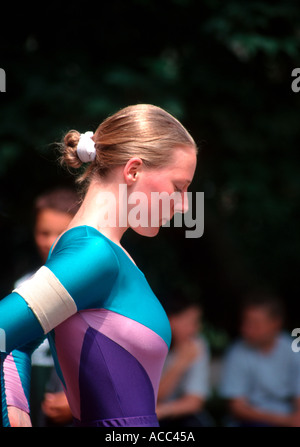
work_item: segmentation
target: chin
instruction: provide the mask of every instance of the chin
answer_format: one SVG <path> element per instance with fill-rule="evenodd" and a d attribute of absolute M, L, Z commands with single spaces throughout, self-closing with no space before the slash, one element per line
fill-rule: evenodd
<path fill-rule="evenodd" d="M 137 228 L 132 228 L 136 233 L 142 236 L 149 237 L 154 237 L 159 233 L 160 227 L 135 227 Z"/>

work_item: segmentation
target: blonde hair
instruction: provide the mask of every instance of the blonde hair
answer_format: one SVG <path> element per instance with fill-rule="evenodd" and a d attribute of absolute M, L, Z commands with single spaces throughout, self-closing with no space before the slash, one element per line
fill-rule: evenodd
<path fill-rule="evenodd" d="M 159 107 L 147 104 L 139 104 L 124 108 L 106 119 L 99 125 L 92 138 L 95 143 L 96 153 L 95 160 L 89 164 L 81 176 L 76 180 L 80 183 L 91 179 L 96 175 L 103 177 L 115 167 L 126 164 L 131 157 L 139 157 L 147 168 L 158 168 L 167 165 L 170 161 L 172 150 L 179 146 L 194 147 L 197 153 L 197 147 L 192 137 L 180 122 L 167 112 Z M 73 168 L 80 168 L 82 163 L 77 154 L 77 147 L 81 133 L 75 130 L 71 130 L 65 135 L 62 145 L 62 163 Z"/>

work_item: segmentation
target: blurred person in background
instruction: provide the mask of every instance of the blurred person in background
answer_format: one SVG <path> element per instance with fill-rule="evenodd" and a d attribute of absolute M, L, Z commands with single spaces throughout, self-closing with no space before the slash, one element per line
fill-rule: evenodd
<path fill-rule="evenodd" d="M 291 337 L 283 332 L 284 316 L 284 308 L 280 299 L 262 291 L 247 295 L 245 299 L 241 310 L 240 339 L 233 343 L 225 355 L 223 369 L 221 376 L 220 391 L 221 396 L 227 400 L 231 420 L 230 425 L 246 427 L 267 426 L 300 426 L 300 355 L 291 349 Z"/>
<path fill-rule="evenodd" d="M 161 427 L 180 427 L 193 427 L 207 425 L 211 425 L 211 421 L 209 415 L 204 410 L 205 403 L 209 392 L 209 362 L 210 358 L 208 346 L 204 338 L 201 334 L 202 307 L 199 303 L 187 299 L 184 295 L 170 298 L 167 311 L 172 331 L 172 341 L 171 348 L 165 363 L 158 393 L 158 399 L 157 412 Z"/>
<path fill-rule="evenodd" d="M 51 426 L 68 424 L 72 419 L 68 403 L 60 381 L 55 371 L 54 364 L 49 345 L 48 339 L 45 339 L 41 345 L 34 351 L 31 358 L 32 364 L 30 401 L 32 422 L 33 426 Z M 60 234 L 64 232 L 71 220 L 78 210 L 79 204 L 79 199 L 75 191 L 70 188 L 62 187 L 49 190 L 37 197 L 34 204 L 33 215 L 34 220 L 33 231 L 35 244 L 42 264 L 46 262 L 50 250 L 53 244 Z M 15 288 L 31 276 L 33 275 L 34 271 L 26 274 L 15 283 Z"/>

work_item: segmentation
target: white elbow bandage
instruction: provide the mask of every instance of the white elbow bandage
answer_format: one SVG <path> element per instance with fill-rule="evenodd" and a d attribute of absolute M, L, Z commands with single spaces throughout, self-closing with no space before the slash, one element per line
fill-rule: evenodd
<path fill-rule="evenodd" d="M 68 292 L 53 273 L 47 267 L 43 266 L 30 278 L 24 282 L 13 291 L 22 296 L 34 313 L 39 321 L 43 329 L 45 334 L 49 332 L 55 327 L 61 323 L 69 317 L 77 312 L 77 307 L 75 302 Z"/>

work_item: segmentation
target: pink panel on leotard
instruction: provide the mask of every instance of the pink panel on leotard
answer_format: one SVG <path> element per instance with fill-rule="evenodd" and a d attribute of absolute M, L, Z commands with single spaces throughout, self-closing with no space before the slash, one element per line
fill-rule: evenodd
<path fill-rule="evenodd" d="M 72 413 L 75 418 L 80 419 L 80 405 L 79 372 L 82 345 L 87 329 L 91 327 L 108 337 L 125 349 L 139 361 L 147 373 L 152 384 L 156 400 L 161 373 L 168 350 L 168 346 L 162 338 L 152 330 L 138 322 L 115 312 L 104 309 L 92 309 L 80 311 L 55 328 L 55 341 L 58 359 L 66 385 L 66 393 Z"/>
<path fill-rule="evenodd" d="M 88 326 L 86 322 L 77 313 L 55 328 L 55 338 L 56 350 L 59 363 L 66 385 L 65 391 L 73 417 L 80 419 L 80 402 L 79 379 L 79 372 L 81 352 L 84 337 Z"/>
<path fill-rule="evenodd" d="M 156 400 L 161 373 L 168 350 L 168 346 L 162 338 L 152 330 L 140 323 L 134 320 L 112 311 L 104 309 L 82 310 L 78 313 L 84 321 L 91 327 L 97 330 L 121 346 L 137 359 L 146 371 L 151 381 L 154 391 Z"/>

